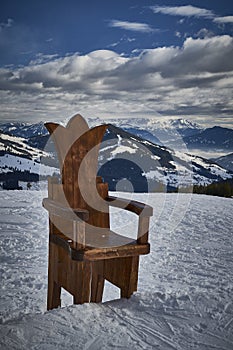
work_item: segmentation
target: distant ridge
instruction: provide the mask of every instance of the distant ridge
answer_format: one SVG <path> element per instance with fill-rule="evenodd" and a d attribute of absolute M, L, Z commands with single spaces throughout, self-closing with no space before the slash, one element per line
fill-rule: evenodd
<path fill-rule="evenodd" d="M 222 149 L 228 151 L 233 151 L 233 129 L 225 128 L 218 126 L 214 126 L 214 127 L 203 130 L 199 133 L 195 135 L 184 137 L 184 141 L 189 149 L 202 148 L 207 148 Z"/>
<path fill-rule="evenodd" d="M 131 188 L 136 192 L 140 192 L 155 191 L 162 188 L 169 190 L 200 184 L 204 185 L 214 182 L 232 178 L 233 174 L 219 165 L 212 161 L 190 154 L 174 150 L 156 142 L 156 138 L 151 131 L 147 132 L 138 128 L 127 129 L 125 124 L 125 129 L 109 123 L 100 151 L 98 172 L 109 184 L 110 190 L 122 190 L 127 191 Z M 27 179 L 33 174 L 45 176 L 58 172 L 58 165 L 53 145 L 42 123 L 32 125 L 28 125 L 17 123 L 17 125 L 9 125 L 4 129 L 9 133 L 16 133 L 21 136 L 14 136 L 4 133 L 0 133 L 0 180 L 12 176 L 18 176 L 20 172 L 27 172 Z M 216 132 L 224 128 L 213 128 Z M 199 130 L 197 137 L 203 132 Z M 147 137 L 153 140 L 145 139 Z M 44 151 L 45 144 L 47 147 Z"/>
<path fill-rule="evenodd" d="M 232 172 L 233 172 L 233 153 L 229 153 L 231 154 L 227 154 L 227 155 L 216 158 L 210 159 L 215 162 L 222 167 Z"/>

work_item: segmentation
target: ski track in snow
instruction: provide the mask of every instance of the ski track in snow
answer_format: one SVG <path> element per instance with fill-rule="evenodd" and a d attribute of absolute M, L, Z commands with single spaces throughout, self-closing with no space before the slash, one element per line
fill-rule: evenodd
<path fill-rule="evenodd" d="M 129 300 L 119 299 L 119 292 L 107 282 L 102 304 L 71 305 L 70 296 L 63 291 L 63 307 L 46 313 L 48 222 L 47 213 L 41 206 L 42 198 L 46 196 L 46 191 L 0 191 L 0 260 L 1 289 L 0 314 L 0 349 L 40 350 L 73 349 L 98 350 L 103 349 L 174 349 L 179 350 L 198 349 L 206 349 L 233 350 L 233 289 L 232 224 L 233 200 L 201 195 L 175 194 L 119 194 L 146 202 L 154 207 L 154 215 L 152 219 L 150 234 L 151 254 L 141 257 L 138 290 Z M 134 232 L 137 222 L 132 214 L 114 209 L 112 213 L 112 226 L 114 230 Z"/>

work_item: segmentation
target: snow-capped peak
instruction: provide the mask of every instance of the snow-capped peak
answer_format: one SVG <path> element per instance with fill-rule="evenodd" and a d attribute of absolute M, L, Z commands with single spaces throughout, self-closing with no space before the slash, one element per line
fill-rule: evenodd
<path fill-rule="evenodd" d="M 168 122 L 170 122 L 170 126 L 173 127 L 180 129 L 181 128 L 185 128 L 198 129 L 202 129 L 201 126 L 194 122 L 190 121 L 186 119 L 178 118 L 179 119 L 174 119 L 173 121 L 173 119 Z"/>

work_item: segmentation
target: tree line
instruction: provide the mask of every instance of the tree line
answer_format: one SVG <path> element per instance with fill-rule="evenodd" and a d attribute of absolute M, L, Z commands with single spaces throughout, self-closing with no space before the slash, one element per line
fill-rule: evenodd
<path fill-rule="evenodd" d="M 194 185 L 193 188 L 193 193 L 203 194 L 217 196 L 226 197 L 231 198 L 229 197 L 233 197 L 233 179 L 227 179 L 229 180 L 224 180 L 220 182 L 215 182 L 208 185 Z"/>

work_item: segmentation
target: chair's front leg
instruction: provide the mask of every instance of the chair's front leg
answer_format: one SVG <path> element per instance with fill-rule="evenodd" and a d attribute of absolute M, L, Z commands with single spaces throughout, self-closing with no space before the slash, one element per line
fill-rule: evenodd
<path fill-rule="evenodd" d="M 138 277 L 139 260 L 139 256 L 135 256 L 133 257 L 132 257 L 125 259 L 125 265 L 127 265 L 127 268 L 125 272 L 125 276 L 122 277 L 126 280 L 124 280 L 123 287 L 121 287 L 121 298 L 130 298 L 130 297 L 133 293 L 133 292 L 137 291 Z"/>
<path fill-rule="evenodd" d="M 148 243 L 148 237 L 149 227 L 149 223 L 150 217 L 143 216 L 145 217 L 139 216 L 138 231 L 137 237 L 137 241 L 139 244 L 143 244 Z"/>
<path fill-rule="evenodd" d="M 91 286 L 91 264 L 89 261 L 81 262 L 73 261 L 74 267 L 73 265 L 74 272 L 73 285 L 72 289 L 76 292 L 73 294 L 73 298 L 74 304 L 79 304 L 88 303 L 90 302 Z"/>
<path fill-rule="evenodd" d="M 104 280 L 105 282 L 104 275 L 104 264 L 105 264 L 104 260 L 99 261 L 93 262 L 92 263 L 92 273 L 91 292 L 91 302 L 93 302 L 98 303 L 102 301 L 103 292 L 104 288 Z"/>

